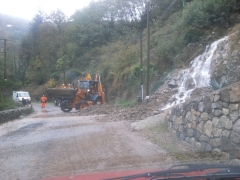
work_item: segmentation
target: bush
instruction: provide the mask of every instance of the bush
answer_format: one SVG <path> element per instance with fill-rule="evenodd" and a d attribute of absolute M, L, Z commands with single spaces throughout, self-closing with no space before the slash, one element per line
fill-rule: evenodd
<path fill-rule="evenodd" d="M 51 78 L 56 79 L 54 80 L 59 80 L 60 74 L 59 72 L 55 72 L 51 74 L 50 77 Z"/>
<path fill-rule="evenodd" d="M 76 77 L 81 76 L 82 76 L 82 72 L 80 70 L 76 69 L 71 69 L 70 71 L 75 74 Z"/>
<path fill-rule="evenodd" d="M 173 61 L 175 56 L 180 52 L 181 42 L 176 39 L 169 42 L 163 42 L 157 46 L 156 51 L 156 55 L 158 58 L 157 57 L 156 67 L 157 67 L 159 72 L 163 73 L 164 72 L 173 66 L 174 61 Z"/>
<path fill-rule="evenodd" d="M 189 43 L 194 43 L 199 41 L 203 35 L 203 32 L 196 29 L 189 29 L 191 30 L 187 31 L 184 37 L 184 41 L 188 44 Z"/>
<path fill-rule="evenodd" d="M 138 64 L 134 66 L 133 69 L 133 73 L 136 78 L 140 78 L 141 74 L 141 66 L 142 65 Z"/>
<path fill-rule="evenodd" d="M 48 88 L 52 88 L 56 87 L 56 83 L 57 84 L 55 80 L 56 79 L 50 78 L 48 82 L 46 84 L 47 89 Z"/>
<path fill-rule="evenodd" d="M 1 93 L 0 98 L 0 111 L 2 111 L 12 109 L 19 107 L 20 107 L 23 105 L 19 103 L 13 101 L 11 97 L 4 97 Z"/>
<path fill-rule="evenodd" d="M 71 82 L 75 79 L 80 76 L 82 76 L 82 74 L 80 70 L 74 69 L 72 69 L 66 72 L 66 80 L 69 82 Z"/>
<path fill-rule="evenodd" d="M 46 77 L 44 73 L 39 73 L 41 72 L 37 73 L 38 75 L 36 81 L 37 79 L 37 84 L 40 85 L 44 84 L 44 83 L 46 79 Z"/>
<path fill-rule="evenodd" d="M 4 90 L 6 94 L 4 95 L 8 96 L 12 96 L 12 92 L 13 90 L 17 90 L 20 89 L 21 85 L 21 83 L 19 82 L 15 82 L 10 79 L 9 79 L 6 81 L 5 81 L 2 79 L 0 79 L 0 92 L 3 96 Z"/>
<path fill-rule="evenodd" d="M 232 16 L 237 10 L 239 6 L 239 5 L 236 0 L 204 0 L 198 1 L 200 0 L 195 0 L 187 4 L 183 13 L 183 21 L 184 25 L 191 25 L 200 28 L 209 28 L 214 25 L 216 25 L 224 27 L 228 27 L 230 23 L 234 20 Z"/>
<path fill-rule="evenodd" d="M 76 76 L 74 72 L 70 71 L 69 70 L 66 74 L 66 81 L 71 82 L 75 79 L 76 79 Z"/>

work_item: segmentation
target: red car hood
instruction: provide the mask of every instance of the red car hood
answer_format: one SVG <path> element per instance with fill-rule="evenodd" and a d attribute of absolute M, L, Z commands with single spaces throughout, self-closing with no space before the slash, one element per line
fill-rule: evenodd
<path fill-rule="evenodd" d="M 118 177 L 127 176 L 131 175 L 144 173 L 156 171 L 157 170 L 130 170 L 126 171 L 118 171 L 108 172 L 90 173 L 82 174 L 70 176 L 58 177 L 43 179 L 46 180 L 96 180 L 103 179 L 114 178 Z M 141 178 L 144 179 L 146 180 L 146 178 Z"/>
<path fill-rule="evenodd" d="M 178 178 L 182 179 L 187 178 L 189 179 L 197 177 L 198 180 L 201 179 L 207 179 L 215 177 L 222 178 L 226 178 L 233 177 L 236 179 L 240 180 L 240 166 L 216 164 L 187 164 L 183 165 L 175 165 L 168 169 L 156 170 L 134 170 L 122 171 L 91 173 L 77 175 L 60 177 L 49 178 L 43 179 L 46 180 L 89 180 L 110 179 L 114 179 L 112 180 L 121 179 L 131 179 L 144 180 L 154 178 L 152 177 L 157 177 L 161 179 L 178 179 Z M 127 178 L 125 177 L 128 176 Z"/>

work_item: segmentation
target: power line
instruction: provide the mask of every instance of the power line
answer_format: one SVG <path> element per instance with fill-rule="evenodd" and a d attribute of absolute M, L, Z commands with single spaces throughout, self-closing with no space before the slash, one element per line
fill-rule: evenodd
<path fill-rule="evenodd" d="M 165 16 L 171 9 L 175 4 L 177 1 L 178 0 L 173 0 L 173 1 L 165 10 L 160 17 L 160 20 L 162 20 Z"/>

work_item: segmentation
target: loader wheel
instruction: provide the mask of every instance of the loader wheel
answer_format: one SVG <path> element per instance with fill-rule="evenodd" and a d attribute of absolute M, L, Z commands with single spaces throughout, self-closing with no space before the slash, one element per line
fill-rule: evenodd
<path fill-rule="evenodd" d="M 101 104 L 102 104 L 102 98 L 100 96 L 98 97 L 97 98 L 94 102 L 94 105 Z"/>
<path fill-rule="evenodd" d="M 62 102 L 60 106 L 61 110 L 64 112 L 69 112 L 73 109 L 72 108 L 67 106 L 68 102 L 67 100 L 66 100 Z"/>
<path fill-rule="evenodd" d="M 90 105 L 87 103 L 89 102 L 82 100 L 79 102 L 78 102 L 76 106 L 76 110 L 79 110 L 84 108 Z"/>

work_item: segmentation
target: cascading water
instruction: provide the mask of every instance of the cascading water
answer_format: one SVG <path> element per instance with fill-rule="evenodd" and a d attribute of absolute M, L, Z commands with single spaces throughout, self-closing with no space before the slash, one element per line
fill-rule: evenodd
<path fill-rule="evenodd" d="M 195 88 L 209 87 L 210 83 L 210 69 L 211 61 L 214 57 L 218 46 L 221 42 L 225 41 L 229 38 L 227 37 L 222 38 L 216 41 L 210 45 L 206 46 L 205 52 L 194 59 L 190 64 L 190 68 L 182 70 L 179 75 L 178 82 L 179 87 L 178 89 L 178 93 L 174 95 L 173 95 L 172 99 L 174 99 L 174 101 L 168 104 L 164 107 L 163 106 L 162 110 L 167 109 L 175 105 L 185 102 L 188 97 L 189 99 L 192 92 Z"/>

